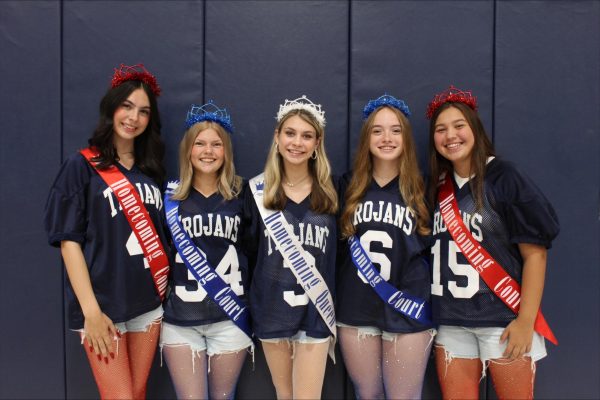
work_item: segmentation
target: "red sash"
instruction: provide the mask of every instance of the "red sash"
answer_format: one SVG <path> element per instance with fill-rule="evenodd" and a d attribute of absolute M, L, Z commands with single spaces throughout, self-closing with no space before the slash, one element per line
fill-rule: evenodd
<path fill-rule="evenodd" d="M 169 263 L 166 253 L 160 240 L 153 223 L 136 189 L 119 170 L 116 166 L 112 165 L 109 168 L 101 170 L 96 168 L 97 163 L 91 160 L 100 154 L 93 148 L 87 148 L 80 151 L 80 152 L 94 168 L 111 189 L 117 198 L 125 216 L 143 251 L 144 256 L 149 264 L 153 280 L 158 293 L 163 301 L 168 281 Z"/>
<path fill-rule="evenodd" d="M 485 283 L 493 292 L 499 298 L 517 315 L 520 307 L 521 293 L 520 286 L 473 237 L 465 225 L 461 217 L 454 193 L 452 180 L 447 177 L 442 179 L 438 197 L 441 214 L 448 231 L 470 264 L 479 274 Z M 539 308 L 534 325 L 535 330 L 554 344 L 559 344 Z"/>

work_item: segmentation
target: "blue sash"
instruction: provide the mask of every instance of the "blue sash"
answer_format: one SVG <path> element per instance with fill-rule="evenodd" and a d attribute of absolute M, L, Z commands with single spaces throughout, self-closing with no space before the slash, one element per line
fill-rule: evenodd
<path fill-rule="evenodd" d="M 183 228 L 179 218 L 178 210 L 179 206 L 179 201 L 171 200 L 170 198 L 178 184 L 170 182 L 164 198 L 167 222 L 175 246 L 185 265 L 208 295 L 237 326 L 250 338 L 252 338 L 252 332 L 250 328 L 249 315 L 246 306 L 233 291 L 229 285 L 223 280 L 209 263 L 207 259 L 195 245 L 187 233 Z"/>
<path fill-rule="evenodd" d="M 431 325 L 431 312 L 429 303 L 417 297 L 409 295 L 397 289 L 386 281 L 383 278 L 374 266 L 368 254 L 357 239 L 353 234 L 348 240 L 350 255 L 353 263 L 359 272 L 373 288 L 377 294 L 382 300 L 396 311 L 421 323 L 427 325 Z"/>

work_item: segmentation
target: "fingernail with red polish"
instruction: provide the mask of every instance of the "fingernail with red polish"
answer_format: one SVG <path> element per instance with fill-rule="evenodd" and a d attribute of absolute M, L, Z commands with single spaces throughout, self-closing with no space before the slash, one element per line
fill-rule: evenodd
<path fill-rule="evenodd" d="M 115 357 L 113 352 L 111 352 L 110 355 L 113 360 Z"/>
<path fill-rule="evenodd" d="M 107 365 L 108 363 L 108 358 L 106 357 L 104 357 L 104 360 Z"/>
<path fill-rule="evenodd" d="M 121 338 L 121 334 L 120 331 L 117 331 L 117 335 L 120 339 Z"/>
<path fill-rule="evenodd" d="M 89 347 L 90 352 L 93 352 L 93 348 L 94 347 L 90 346 Z"/>
<path fill-rule="evenodd" d="M 99 353 L 97 356 L 99 361 L 103 360 L 102 359 L 101 355 Z"/>

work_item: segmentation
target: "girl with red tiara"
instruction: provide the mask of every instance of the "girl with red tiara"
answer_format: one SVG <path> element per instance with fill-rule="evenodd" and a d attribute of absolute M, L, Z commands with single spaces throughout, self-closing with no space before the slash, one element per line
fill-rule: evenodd
<path fill-rule="evenodd" d="M 250 305 L 255 336 L 260 339 L 278 399 L 320 399 L 328 351 L 332 354 L 336 331 L 333 298 L 335 271 L 337 194 L 331 178 L 329 162 L 325 153 L 324 140 L 325 118 L 320 106 L 303 96 L 292 101 L 287 100 L 280 106 L 275 130 L 264 173 L 250 180 L 246 198 L 246 216 L 249 226 L 249 232 L 254 241 L 249 247 L 253 253 L 249 256 L 255 260 L 250 291 Z"/>
<path fill-rule="evenodd" d="M 548 201 L 536 186 L 510 162 L 498 158 L 478 116 L 476 99 L 471 93 L 451 87 L 434 97 L 428 107 L 427 115 L 430 120 L 429 162 L 432 177 L 428 189 L 434 211 L 431 256 L 433 269 L 432 286 L 433 319 L 439 326 L 435 349 L 437 371 L 444 398 L 478 398 L 479 382 L 488 368 L 499 398 L 533 398 L 535 363 L 546 355 L 544 337 L 556 344 L 556 340 L 540 310 L 545 275 L 547 251 L 559 231 L 557 216 Z"/>
<path fill-rule="evenodd" d="M 430 276 L 425 235 L 430 234 L 429 213 L 425 201 L 423 180 L 419 171 L 414 141 L 409 120 L 410 112 L 405 102 L 388 94 L 368 102 L 363 111 L 363 122 L 352 173 L 346 174 L 341 181 L 340 198 L 344 199 L 340 223 L 341 236 L 345 238 L 338 254 L 337 310 L 339 340 L 346 368 L 354 385 L 356 396 L 360 399 L 420 399 L 425 371 L 429 357 L 434 332 L 430 321 L 429 292 Z"/>
<path fill-rule="evenodd" d="M 100 119 L 87 148 L 68 157 L 63 164 L 50 192 L 45 211 L 45 225 L 50 245 L 61 248 L 68 279 L 66 286 L 69 328 L 79 333 L 102 399 L 145 399 L 147 380 L 157 345 L 162 315 L 161 301 L 164 295 L 169 267 L 167 255 L 162 243 L 167 243 L 163 221 L 163 203 L 160 190 L 165 174 L 163 164 L 164 146 L 160 136 L 161 125 L 156 98 L 161 92 L 155 78 L 141 64 L 116 68 L 111 86 L 100 102 Z"/>
<path fill-rule="evenodd" d="M 180 182 L 169 182 L 165 199 L 167 221 L 177 252 L 171 276 L 171 290 L 164 304 L 165 311 L 160 343 L 178 399 L 232 399 L 248 348 L 253 349 L 246 302 L 249 278 L 246 258 L 241 249 L 243 207 L 242 180 L 235 172 L 231 139 L 233 129 L 228 112 L 211 102 L 201 106 L 192 104 L 185 122 L 187 129 L 180 143 L 179 160 Z M 220 287 L 210 286 L 218 281 Z"/>

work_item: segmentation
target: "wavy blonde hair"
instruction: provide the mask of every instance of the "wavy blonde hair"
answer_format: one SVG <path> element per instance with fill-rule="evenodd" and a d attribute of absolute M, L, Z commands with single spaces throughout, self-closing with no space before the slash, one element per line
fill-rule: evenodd
<path fill-rule="evenodd" d="M 224 157 L 224 162 L 218 172 L 217 187 L 218 193 L 226 200 L 230 200 L 238 196 L 241 190 L 242 180 L 235 172 L 232 143 L 229 135 L 221 125 L 212 121 L 202 121 L 191 126 L 185 133 L 179 147 L 179 171 L 180 183 L 172 197 L 173 200 L 185 200 L 189 195 L 193 182 L 194 170 L 190 159 L 192 148 L 196 138 L 200 132 L 211 128 L 215 130 L 223 143 Z"/>
<path fill-rule="evenodd" d="M 285 122 L 293 116 L 297 116 L 312 126 L 315 130 L 318 143 L 316 149 L 317 155 L 316 159 L 309 158 L 308 168 L 313 180 L 310 197 L 310 209 L 317 213 L 324 213 L 333 214 L 337 212 L 338 206 L 337 194 L 331 179 L 331 167 L 325 152 L 324 141 L 324 129 L 312 114 L 304 110 L 296 109 L 286 114 L 279 122 L 275 130 L 275 135 L 279 134 Z M 275 137 L 273 139 L 264 170 L 265 181 L 264 198 L 264 206 L 269 209 L 278 210 L 283 210 L 287 200 L 282 184 L 282 177 L 284 173 L 284 168 L 282 158 L 275 144 Z"/>
<path fill-rule="evenodd" d="M 397 108 L 382 106 L 373 111 L 362 125 L 359 141 L 353 164 L 353 175 L 345 193 L 345 207 L 340 218 L 340 225 L 342 237 L 346 238 L 356 233 L 356 229 L 352 222 L 357 207 L 364 197 L 373 178 L 373 166 L 372 155 L 370 151 L 370 137 L 376 114 L 385 107 L 391 110 L 397 117 L 402 129 L 402 153 L 398 159 L 399 183 L 399 191 L 406 204 L 417 217 L 417 232 L 423 235 L 430 234 L 429 221 L 429 214 L 425 199 L 424 183 L 418 165 L 415 145 L 410 124 L 407 118 Z"/>

